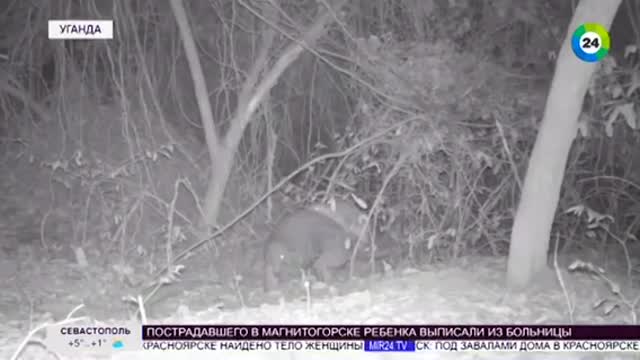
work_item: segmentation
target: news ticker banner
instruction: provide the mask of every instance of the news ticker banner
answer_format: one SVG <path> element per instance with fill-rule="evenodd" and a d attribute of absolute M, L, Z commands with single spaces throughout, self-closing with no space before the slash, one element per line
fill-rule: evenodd
<path fill-rule="evenodd" d="M 81 326 L 65 325 L 48 328 L 45 343 L 51 350 L 68 355 L 83 353 L 111 355 L 115 352 L 134 351 L 212 351 L 229 353 L 238 352 L 307 351 L 360 352 L 449 352 L 462 351 L 485 352 L 640 352 L 640 326 L 618 326 L 502 325 L 428 325 L 422 326 L 366 325 L 299 325 L 295 326 L 273 325 L 177 325 Z"/>

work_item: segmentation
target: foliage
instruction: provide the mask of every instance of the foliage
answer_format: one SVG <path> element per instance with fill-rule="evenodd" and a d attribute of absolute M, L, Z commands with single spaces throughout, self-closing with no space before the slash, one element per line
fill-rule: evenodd
<path fill-rule="evenodd" d="M 281 177 L 314 156 L 344 149 L 405 120 L 406 124 L 340 158 L 319 164 L 294 180 L 299 189 L 296 200 L 306 201 L 323 193 L 318 179 L 337 174 L 338 192 L 352 192 L 372 206 L 379 199 L 374 216 L 381 246 L 403 248 L 403 256 L 418 260 L 432 260 L 469 253 L 503 254 L 528 156 L 534 140 L 553 60 L 571 11 L 567 2 L 492 0 L 370 0 L 349 2 L 319 49 L 312 49 L 284 74 L 244 136 L 227 196 L 227 219 L 264 191 L 268 176 Z M 5 167 L 25 166 L 40 175 L 29 178 L 31 188 L 48 189 L 51 181 L 62 186 L 37 198 L 42 207 L 63 208 L 73 225 L 72 247 L 100 242 L 102 251 L 117 251 L 123 260 L 162 249 L 171 255 L 171 247 L 186 240 L 175 230 L 189 227 L 199 214 L 195 193 L 202 193 L 207 179 L 207 158 L 191 80 L 169 5 L 155 1 L 135 1 L 106 6 L 97 1 L 73 2 L 74 8 L 50 2 L 34 10 L 14 2 L 3 22 L 15 31 L 7 37 L 8 61 L 1 66 L 5 87 L 0 99 Z M 584 204 L 616 219 L 616 234 L 640 232 L 639 167 L 636 111 L 639 78 L 634 51 L 622 62 L 605 61 L 595 82 L 569 167 L 561 209 Z M 237 94 L 260 44 L 258 27 L 263 21 L 250 1 L 189 2 L 189 17 L 207 77 L 216 125 L 225 131 L 237 105 Z M 117 39 L 109 42 L 69 43 L 43 41 L 45 18 L 116 18 Z M 300 33 L 318 8 L 315 2 L 283 2 L 284 16 L 271 26 L 282 35 L 271 57 Z M 277 145 L 275 169 L 266 167 L 271 130 Z M 558 224 L 579 227 L 574 218 L 558 216 Z M 14 26 L 17 19 L 34 19 L 32 26 Z M 171 216 L 181 219 L 170 231 Z M 188 191 L 177 190 L 178 181 Z M 255 229 L 252 238 L 263 235 Z"/>

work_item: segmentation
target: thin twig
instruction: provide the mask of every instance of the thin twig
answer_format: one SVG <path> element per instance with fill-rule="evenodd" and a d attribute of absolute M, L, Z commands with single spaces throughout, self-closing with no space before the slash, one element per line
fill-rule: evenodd
<path fill-rule="evenodd" d="M 225 225 L 220 228 L 213 234 L 195 243 L 176 255 L 172 262 L 173 263 L 180 260 L 190 253 L 204 244 L 208 241 L 213 239 L 219 236 L 249 214 L 266 199 L 294 177 L 311 166 L 322 161 L 333 158 L 339 158 L 348 155 L 359 148 L 369 144 L 381 137 L 401 126 L 421 118 L 418 114 L 411 117 L 380 131 L 342 151 L 325 154 L 307 162 L 284 178 L 272 188 L 265 193 L 246 209 Z M 163 274 L 169 268 L 165 267 L 153 275 L 153 281 Z"/>

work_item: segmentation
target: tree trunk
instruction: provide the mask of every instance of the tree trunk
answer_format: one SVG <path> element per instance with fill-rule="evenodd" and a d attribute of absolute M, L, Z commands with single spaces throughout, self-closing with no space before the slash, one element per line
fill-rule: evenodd
<path fill-rule="evenodd" d="M 272 30 L 262 39 L 262 47 L 256 60 L 240 93 L 236 113 L 231 121 L 231 125 L 224 138 L 212 152 L 212 174 L 205 197 L 205 203 L 203 207 L 203 225 L 216 225 L 216 223 L 225 189 L 230 176 L 235 154 L 245 129 L 251 120 L 259 105 L 284 72 L 300 55 L 307 47 L 311 47 L 319 37 L 327 31 L 326 25 L 335 20 L 333 16 L 347 0 L 337 0 L 311 26 L 300 40 L 292 42 L 282 53 L 276 62 L 269 66 L 269 52 L 274 34 Z M 270 68 L 261 78 L 262 69 Z M 272 7 L 265 11 L 273 11 Z"/>
<path fill-rule="evenodd" d="M 217 151 L 212 158 L 212 165 L 211 175 L 204 201 L 203 212 L 203 224 L 212 225 L 217 225 L 216 221 L 218 218 L 220 208 L 225 189 L 231 174 L 231 169 L 233 164 L 235 148 L 232 150 L 223 144 L 217 147 Z"/>
<path fill-rule="evenodd" d="M 576 57 L 571 48 L 571 37 L 576 28 L 584 23 L 594 22 L 609 28 L 622 0 L 582 0 L 577 7 L 558 56 L 554 77 L 550 88 L 540 129 L 531 155 L 519 205 L 512 231 L 507 273 L 507 285 L 512 288 L 524 288 L 541 272 L 546 268 L 551 228 L 557 207 L 566 164 L 572 142 L 577 132 L 578 118 L 582 108 L 584 97 L 597 63 L 586 63 Z"/>

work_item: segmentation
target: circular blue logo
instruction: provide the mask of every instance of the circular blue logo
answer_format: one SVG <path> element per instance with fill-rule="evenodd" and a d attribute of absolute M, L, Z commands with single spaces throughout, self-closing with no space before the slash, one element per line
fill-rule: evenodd
<path fill-rule="evenodd" d="M 600 24 L 594 23 L 586 23 L 579 26 L 574 32 L 572 38 L 572 48 L 576 56 L 583 61 L 588 62 L 597 62 L 603 59 L 608 54 L 610 47 L 610 37 L 606 28 Z"/>

